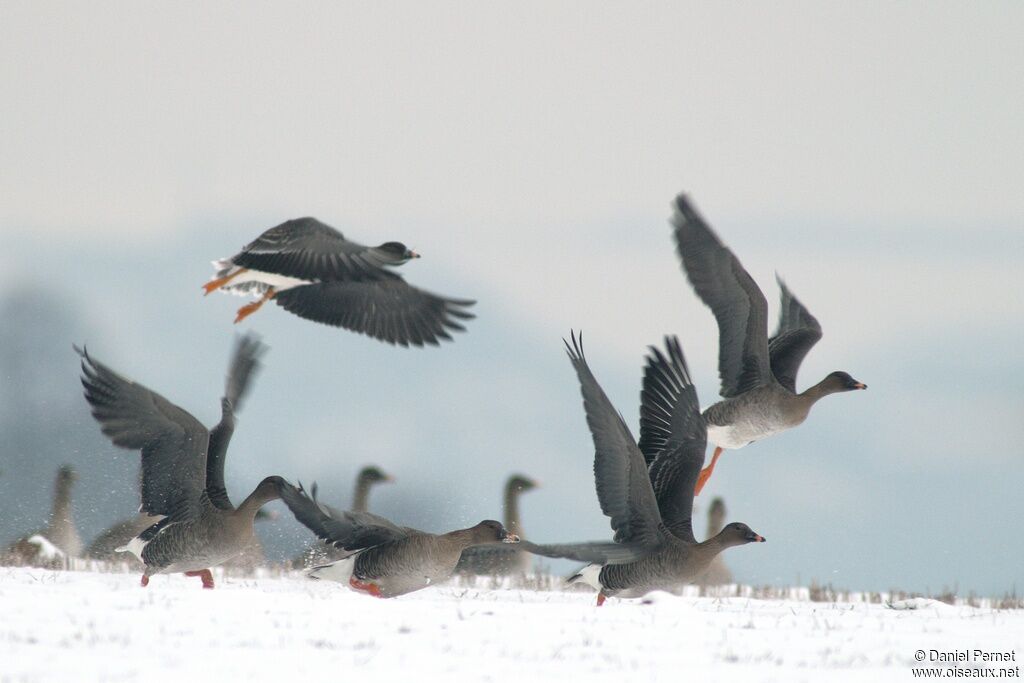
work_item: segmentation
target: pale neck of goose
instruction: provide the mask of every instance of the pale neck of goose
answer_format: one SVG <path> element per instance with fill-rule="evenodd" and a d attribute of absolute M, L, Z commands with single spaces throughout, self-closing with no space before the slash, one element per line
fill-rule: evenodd
<path fill-rule="evenodd" d="M 724 512 L 718 509 L 714 509 L 709 513 L 707 530 L 705 538 L 709 539 L 713 537 L 721 531 L 724 525 Z"/>
<path fill-rule="evenodd" d="M 523 535 L 519 512 L 519 497 L 521 490 L 510 482 L 506 487 L 504 495 L 503 510 L 504 527 L 511 533 L 522 536 Z"/>
<path fill-rule="evenodd" d="M 829 381 L 829 376 L 818 383 L 808 388 L 804 391 L 796 395 L 808 408 L 825 396 L 842 391 L 842 387 L 837 387 L 835 383 Z"/>
<path fill-rule="evenodd" d="M 368 477 L 361 475 L 357 478 L 351 509 L 358 512 L 368 512 L 368 497 L 372 484 Z"/>
<path fill-rule="evenodd" d="M 728 548 L 739 545 L 743 545 L 746 541 L 738 540 L 730 540 L 725 537 L 723 531 L 719 531 L 716 535 L 697 545 L 704 549 L 710 554 L 710 558 L 712 558 Z"/>
<path fill-rule="evenodd" d="M 57 479 L 51 515 L 51 525 L 69 523 L 71 519 L 71 496 L 72 478 L 61 475 Z"/>
<path fill-rule="evenodd" d="M 462 549 L 475 545 L 496 542 L 493 529 L 487 528 L 483 528 L 472 527 L 453 531 L 441 535 L 454 545 Z"/>
<path fill-rule="evenodd" d="M 254 521 L 257 513 L 265 504 L 271 501 L 279 499 L 280 495 L 276 487 L 261 484 L 237 507 L 235 514 L 243 518 Z"/>

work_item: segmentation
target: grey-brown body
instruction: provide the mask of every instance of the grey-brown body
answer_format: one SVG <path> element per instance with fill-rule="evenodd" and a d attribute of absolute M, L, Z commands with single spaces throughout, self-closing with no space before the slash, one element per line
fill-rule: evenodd
<path fill-rule="evenodd" d="M 629 563 L 604 565 L 599 572 L 599 587 L 606 597 L 616 596 L 627 598 L 638 598 L 654 590 L 678 593 L 683 586 L 703 579 L 723 550 L 733 546 L 745 544 L 751 541 L 744 532 L 720 533 L 701 543 L 691 543 L 670 535 L 663 545 L 637 561 Z"/>
<path fill-rule="evenodd" d="M 280 489 L 280 496 L 298 520 L 324 541 L 356 553 L 331 563 L 313 568 L 308 576 L 343 583 L 352 589 L 380 597 L 393 597 L 418 590 L 446 579 L 451 575 L 463 551 L 469 546 L 497 542 L 514 543 L 519 541 L 518 537 L 508 532 L 498 521 L 484 520 L 473 527 L 442 534 L 435 534 L 397 525 L 382 517 L 365 512 L 336 510 L 316 500 L 316 485 L 309 496 L 303 489 L 284 482 Z"/>
<path fill-rule="evenodd" d="M 496 542 L 494 531 L 487 529 L 477 531 L 476 527 L 438 535 L 424 533 L 411 535 L 402 541 L 374 547 L 359 553 L 355 556 L 354 575 L 358 581 L 376 584 L 382 597 L 395 597 L 446 581 L 453 573 L 465 549 Z"/>
<path fill-rule="evenodd" d="M 255 515 L 262 505 L 279 497 L 277 490 L 279 478 L 271 477 L 264 481 L 236 510 L 221 510 L 206 500 L 202 500 L 200 513 L 195 517 L 167 524 L 147 542 L 129 542 L 127 549 L 134 554 L 146 565 L 144 574 L 148 577 L 157 574 L 197 571 L 220 565 L 242 554 L 256 541 L 254 530 Z"/>

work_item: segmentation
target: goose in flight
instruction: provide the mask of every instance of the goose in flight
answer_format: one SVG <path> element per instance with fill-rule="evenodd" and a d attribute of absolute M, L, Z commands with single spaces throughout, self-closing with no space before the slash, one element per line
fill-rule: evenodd
<path fill-rule="evenodd" d="M 408 346 L 438 345 L 440 340 L 451 340 L 450 332 L 465 330 L 461 322 L 475 317 L 468 309 L 475 301 L 443 297 L 409 285 L 394 269 L 419 255 L 399 242 L 387 242 L 375 247 L 368 247 L 347 239 L 338 231 L 310 216 L 287 221 L 266 231 L 234 256 L 213 262 L 217 270 L 213 279 L 204 285 L 205 294 L 218 290 L 244 295 L 257 295 L 256 300 L 240 308 L 235 319 L 236 324 L 258 310 L 265 302 L 272 300 L 289 312 L 312 321 L 343 328 L 393 344 Z"/>
<path fill-rule="evenodd" d="M 672 221 L 679 256 L 687 276 L 697 295 L 713 312 L 719 328 L 719 370 L 722 400 L 704 410 L 708 438 L 716 445 L 711 462 L 700 474 L 695 489 L 698 494 L 710 477 L 723 449 L 735 449 L 802 424 L 817 401 L 829 394 L 866 389 L 866 385 L 842 371 L 832 372 L 821 381 L 802 392 L 796 392 L 796 376 L 804 357 L 823 335 L 820 324 L 778 278 L 781 294 L 781 310 L 778 328 L 771 338 L 767 332 L 767 302 L 763 293 L 731 251 L 724 245 L 685 195 L 680 193 L 675 200 Z"/>

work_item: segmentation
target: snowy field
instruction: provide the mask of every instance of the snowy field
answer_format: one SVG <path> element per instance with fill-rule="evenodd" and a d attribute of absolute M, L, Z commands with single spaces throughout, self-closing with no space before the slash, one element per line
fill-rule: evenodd
<path fill-rule="evenodd" d="M 979 649 L 1024 652 L 1024 611 L 948 605 L 930 600 L 906 601 L 900 610 L 877 604 L 670 596 L 657 593 L 645 602 L 612 600 L 598 610 L 591 592 L 497 590 L 451 586 L 429 589 L 390 601 L 370 598 L 295 574 L 263 578 L 218 577 L 217 590 L 201 591 L 198 580 L 177 575 L 155 577 L 147 589 L 140 588 L 137 575 L 0 568 L 0 682 L 43 681 L 352 681 L 581 681 L 902 681 L 913 680 L 914 651 Z"/>

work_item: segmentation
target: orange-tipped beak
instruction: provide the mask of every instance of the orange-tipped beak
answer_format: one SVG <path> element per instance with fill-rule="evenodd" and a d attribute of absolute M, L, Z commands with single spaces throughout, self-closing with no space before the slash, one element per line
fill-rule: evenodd
<path fill-rule="evenodd" d="M 866 384 L 858 382 L 854 384 L 855 389 L 861 390 L 865 390 L 868 388 Z"/>
<path fill-rule="evenodd" d="M 520 537 L 515 534 L 509 533 L 502 539 L 502 543 L 520 543 Z"/>
<path fill-rule="evenodd" d="M 414 251 L 410 250 L 410 254 L 411 258 L 420 258 L 421 256 L 420 254 Z"/>
<path fill-rule="evenodd" d="M 760 535 L 755 535 L 755 537 L 754 542 L 758 542 L 761 543 L 766 542 L 766 538 Z"/>

